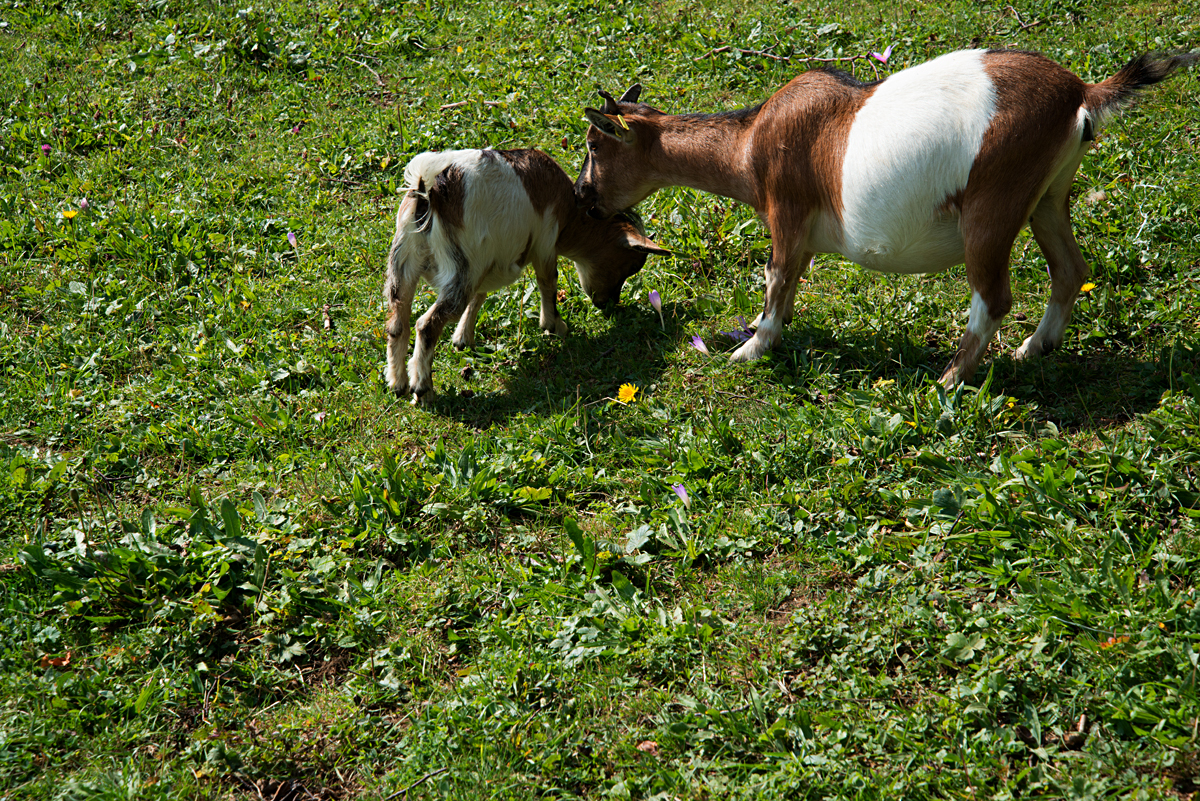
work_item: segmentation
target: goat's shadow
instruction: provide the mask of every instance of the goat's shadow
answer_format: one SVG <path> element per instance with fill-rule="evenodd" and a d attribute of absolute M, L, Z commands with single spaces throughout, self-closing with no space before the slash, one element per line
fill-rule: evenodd
<path fill-rule="evenodd" d="M 1172 364 L 1169 357 L 1152 361 L 1134 358 L 1128 355 L 1098 351 L 1090 353 L 1054 352 L 1032 361 L 1015 361 L 1009 353 L 994 354 L 991 390 L 994 394 L 1004 394 L 1038 407 L 1038 418 L 1054 423 L 1060 428 L 1075 430 L 1098 430 L 1126 421 L 1157 408 L 1165 390 L 1179 387 L 1178 377 L 1183 373 L 1200 371 L 1200 362 L 1195 352 L 1185 348 L 1179 351 L 1180 358 Z M 985 364 L 976 380 L 977 384 L 987 368 Z"/>
<path fill-rule="evenodd" d="M 991 373 L 990 392 L 994 395 L 1006 395 L 1036 407 L 1035 417 L 1069 430 L 1101 429 L 1156 409 L 1165 390 L 1180 388 L 1182 374 L 1200 375 L 1200 342 L 1179 341 L 1161 349 L 1157 358 L 1151 360 L 1099 349 L 1086 353 L 1060 349 L 1042 357 L 1024 361 L 1014 360 L 1011 343 L 1002 349 L 993 341 L 970 384 L 980 386 Z M 910 332 L 898 330 L 888 336 L 841 332 L 836 338 L 831 330 L 798 320 L 784 332 L 784 342 L 771 355 L 777 366 L 772 371 L 772 380 L 794 386 L 808 375 L 807 365 L 818 355 L 831 359 L 837 373 L 856 373 L 917 383 L 937 381 L 954 354 L 946 340 L 933 345 L 913 339 Z"/>
<path fill-rule="evenodd" d="M 563 339 L 534 333 L 518 348 L 493 351 L 482 345 L 466 353 L 479 369 L 502 373 L 500 388 L 486 392 L 470 387 L 440 387 L 428 410 L 480 430 L 522 414 L 535 414 L 615 397 L 620 384 L 631 381 L 644 389 L 658 382 L 668 367 L 668 354 L 691 340 L 686 331 L 711 317 L 691 303 L 664 304 L 664 325 L 654 311 L 629 302 L 603 312 L 607 325 L 599 334 L 572 328 Z M 1015 361 L 1009 348 L 990 347 L 972 383 L 978 387 L 991 371 L 990 391 L 1037 406 L 1036 417 L 1065 429 L 1090 430 L 1111 426 L 1156 408 L 1165 390 L 1178 387 L 1182 373 L 1200 374 L 1200 345 L 1200 341 L 1169 346 L 1154 361 L 1099 350 L 1083 353 L 1060 350 L 1035 360 Z M 856 374 L 914 382 L 936 381 L 953 355 L 947 339 L 931 343 L 915 339 L 910 331 L 898 329 L 888 334 L 833 330 L 798 316 L 784 331 L 783 343 L 769 354 L 769 370 L 730 364 L 727 369 L 755 369 L 755 380 L 766 380 L 795 390 L 811 380 L 812 362 L 823 359 L 835 374 Z M 715 359 L 723 359 L 738 346 L 734 340 L 718 336 L 708 343 Z M 442 342 L 439 351 L 452 352 L 448 342 Z M 489 339 L 487 329 L 481 329 L 480 340 Z"/>
<path fill-rule="evenodd" d="M 459 360 L 473 363 L 474 371 L 487 370 L 499 372 L 501 387 L 483 392 L 465 381 L 465 386 L 436 386 L 437 394 L 428 405 L 429 411 L 481 430 L 519 415 L 562 409 L 577 403 L 586 405 L 616 397 L 620 385 L 629 382 L 644 389 L 656 383 L 667 368 L 668 356 L 684 339 L 685 322 L 700 317 L 688 304 L 664 304 L 664 325 L 654 311 L 629 303 L 622 303 L 601 312 L 588 308 L 587 314 L 603 314 L 605 327 L 602 332 L 590 332 L 574 324 L 563 338 L 534 332 L 519 346 L 495 351 L 486 344 L 490 338 L 488 329 L 481 325 L 476 347 L 465 352 Z M 449 342 L 441 342 L 434 363 L 453 352 Z"/>

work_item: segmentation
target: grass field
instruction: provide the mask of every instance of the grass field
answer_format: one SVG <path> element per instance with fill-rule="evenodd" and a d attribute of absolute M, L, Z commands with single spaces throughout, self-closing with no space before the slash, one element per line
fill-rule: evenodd
<path fill-rule="evenodd" d="M 1200 787 L 1197 578 L 1200 573 L 1200 76 L 1194 70 L 1151 90 L 1101 137 L 1076 179 L 1075 230 L 1095 274 L 1060 351 L 1041 361 L 1016 364 L 1010 355 L 1040 318 L 1048 290 L 1043 258 L 1026 231 L 1013 248 L 1015 307 L 971 387 L 946 395 L 934 384 L 967 323 L 963 269 L 932 277 L 879 276 L 824 255 L 801 286 L 783 346 L 756 364 L 729 365 L 739 318 L 757 314 L 769 241 L 747 208 L 689 190 L 664 190 L 641 207 L 650 234 L 675 254 L 650 259 L 614 312 L 594 310 L 563 263 L 565 339 L 541 334 L 532 276 L 487 301 L 474 350 L 438 349 L 433 402 L 420 409 L 385 392 L 382 275 L 405 161 L 422 149 L 540 146 L 575 174 L 595 90 L 645 84 L 644 100 L 668 111 L 730 109 L 756 102 L 823 57 L 867 80 L 969 46 L 1036 49 L 1096 82 L 1142 51 L 1200 47 L 1200 1 L 1123 4 L 1077 0 L 887 4 L 800 2 L 304 2 L 246 5 L 200 0 L 0 0 L 0 799 L 942 798 L 1191 798 Z M 622 383 L 639 387 L 632 403 L 616 402 Z M 864 57 L 893 44 L 887 64 Z"/>

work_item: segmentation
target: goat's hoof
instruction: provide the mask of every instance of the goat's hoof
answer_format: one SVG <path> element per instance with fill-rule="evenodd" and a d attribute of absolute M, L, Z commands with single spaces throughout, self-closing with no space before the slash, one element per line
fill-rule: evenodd
<path fill-rule="evenodd" d="M 432 375 L 415 375 L 409 374 L 409 387 L 413 397 L 413 404 L 416 405 L 422 402 L 422 398 L 431 392 L 433 388 Z"/>
<path fill-rule="evenodd" d="M 758 360 L 761 355 L 761 351 L 753 347 L 748 348 L 747 345 L 751 344 L 752 340 L 733 352 L 729 357 L 730 361 L 734 363 L 747 362 L 752 362 Z"/>
<path fill-rule="evenodd" d="M 414 406 L 425 406 L 429 404 L 432 398 L 432 387 L 426 387 L 419 390 L 413 389 L 411 404 Z"/>
<path fill-rule="evenodd" d="M 947 367 L 939 380 L 939 382 L 946 391 L 953 391 L 958 385 L 967 383 L 973 376 L 975 371 L 974 368 L 968 370 L 953 360 Z"/>
<path fill-rule="evenodd" d="M 548 334 L 560 337 L 564 337 L 567 333 L 569 329 L 563 318 L 559 318 L 552 324 L 548 326 L 544 325 L 541 326 L 542 330 Z"/>
<path fill-rule="evenodd" d="M 390 391 L 397 396 L 401 397 L 408 394 L 409 390 L 409 383 L 406 376 L 402 377 L 399 375 L 389 375 L 386 382 Z"/>
<path fill-rule="evenodd" d="M 385 382 L 390 391 L 398 395 L 403 395 L 407 393 L 409 385 L 408 376 L 406 370 L 397 370 L 390 363 L 385 372 Z"/>
<path fill-rule="evenodd" d="M 759 331 L 729 356 L 731 362 L 755 362 L 774 346 L 769 340 L 762 336 L 763 331 Z"/>
<path fill-rule="evenodd" d="M 1026 360 L 1032 358 L 1048 355 L 1055 350 L 1058 344 L 1048 339 L 1038 342 L 1033 337 L 1029 337 L 1014 353 L 1014 359 L 1019 360 Z"/>

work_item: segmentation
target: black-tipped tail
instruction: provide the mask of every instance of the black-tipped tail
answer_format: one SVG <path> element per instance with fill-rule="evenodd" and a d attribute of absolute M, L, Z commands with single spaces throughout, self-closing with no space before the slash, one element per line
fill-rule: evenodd
<path fill-rule="evenodd" d="M 1147 53 L 1132 59 L 1113 76 L 1102 82 L 1088 87 L 1084 104 L 1090 116 L 1098 126 L 1107 118 L 1130 104 L 1140 90 L 1163 81 L 1177 69 L 1189 67 L 1200 61 L 1200 51 L 1167 56 L 1163 54 Z"/>

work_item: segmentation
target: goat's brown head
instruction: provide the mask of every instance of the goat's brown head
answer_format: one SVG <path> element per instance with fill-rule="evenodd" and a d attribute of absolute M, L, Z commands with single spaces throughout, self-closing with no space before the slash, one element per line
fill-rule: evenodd
<path fill-rule="evenodd" d="M 603 90 L 598 93 L 605 101 L 604 109 L 584 108 L 584 114 L 591 124 L 586 139 L 587 150 L 580 175 L 575 184 L 575 193 L 579 206 L 594 217 L 605 218 L 635 205 L 658 188 L 647 180 L 645 154 L 655 138 L 656 131 L 648 118 L 662 114 L 652 107 L 637 103 L 642 87 L 635 83 L 617 100 Z"/>
<path fill-rule="evenodd" d="M 644 235 L 640 218 L 633 212 L 623 212 L 605 220 L 596 219 L 579 210 L 572 229 L 567 236 L 560 236 L 560 248 L 569 241 L 569 248 L 563 248 L 562 253 L 575 262 L 582 288 L 596 307 L 601 309 L 618 301 L 625 281 L 642 269 L 648 254 L 669 255 L 671 253 Z"/>

